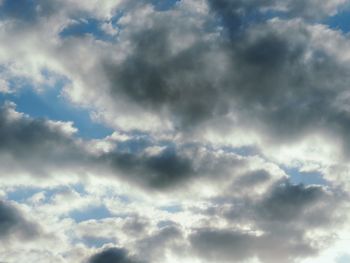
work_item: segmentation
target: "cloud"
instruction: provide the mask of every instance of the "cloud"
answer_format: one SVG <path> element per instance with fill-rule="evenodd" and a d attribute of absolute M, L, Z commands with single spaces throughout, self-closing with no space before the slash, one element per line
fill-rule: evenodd
<path fill-rule="evenodd" d="M 201 230 L 197 232 L 191 236 L 191 241 L 194 248 L 198 251 L 200 255 L 210 260 L 218 260 L 222 261 L 224 259 L 228 262 L 233 260 L 238 261 L 249 257 L 253 257 L 251 246 L 254 246 L 255 240 L 254 236 L 238 232 L 233 232 L 222 230 L 201 229 Z"/>
<path fill-rule="evenodd" d="M 39 236 L 40 231 L 38 225 L 29 221 L 23 216 L 22 212 L 10 203 L 6 201 L 0 200 L 0 240 L 5 241 L 11 238 L 15 237 L 22 240 L 27 241 L 31 240 Z"/>
<path fill-rule="evenodd" d="M 257 198 L 253 196 L 244 198 L 240 197 L 222 202 L 223 198 L 218 198 L 213 200 L 214 211 L 208 210 L 210 216 L 214 215 L 225 218 L 229 223 L 228 227 L 218 227 L 210 226 L 195 228 L 193 233 L 189 237 L 194 251 L 200 256 L 209 261 L 216 259 L 226 262 L 236 261 L 241 263 L 248 259 L 258 258 L 263 262 L 293 262 L 297 259 L 316 255 L 325 247 L 334 241 L 334 233 L 347 219 L 337 213 L 338 209 L 342 209 L 345 200 L 336 189 L 330 191 L 318 186 L 291 185 L 288 181 L 275 182 L 271 189 Z"/>
<path fill-rule="evenodd" d="M 343 189 L 348 187 L 349 127 L 349 38 L 341 32 L 330 29 L 323 20 L 342 10 L 345 0 L 310 1 L 240 0 L 181 0 L 161 7 L 157 1 L 40 1 L 4 1 L 0 4 L 0 75 L 4 100 L 25 96 L 19 91 L 32 88 L 37 92 L 50 88 L 57 90 L 66 103 L 87 111 L 91 118 L 116 131 L 108 137 L 95 139 L 80 139 L 73 123 L 32 117 L 18 111 L 13 103 L 6 102 L 0 110 L 0 195 L 16 201 L 0 201 L 0 239 L 5 242 L 9 239 L 18 240 L 2 250 L 1 261 L 17 257 L 17 261 L 80 262 L 88 257 L 88 262 L 199 262 L 245 262 L 249 260 L 264 262 L 297 262 L 309 258 L 317 260 L 317 255 L 331 246 L 346 224 L 348 196 Z M 294 184 L 293 174 L 306 171 L 319 174 L 323 186 Z M 45 227 L 50 237 L 38 232 L 35 224 L 25 218 L 21 211 L 31 211 L 35 220 Z M 28 240 L 40 234 L 43 242 L 20 245 L 20 238 Z"/>
<path fill-rule="evenodd" d="M 189 140 L 205 137 L 205 133 L 213 132 L 222 136 L 223 130 L 228 134 L 242 130 L 244 134 L 253 133 L 250 143 L 254 143 L 257 136 L 261 140 L 296 141 L 311 133 L 338 133 L 346 140 L 347 113 L 333 101 L 346 97 L 345 81 L 338 81 L 347 77 L 348 63 L 339 57 L 339 50 L 346 51 L 346 38 L 324 26 L 309 24 L 307 20 L 302 20 L 304 10 L 314 10 L 316 15 L 333 13 L 344 1 L 329 1 L 321 5 L 314 1 L 307 4 L 293 1 L 279 4 L 275 1 L 209 1 L 208 5 L 201 1 L 196 5 L 191 1 L 181 1 L 166 12 L 155 10 L 153 5 L 142 4 L 109 3 L 99 8 L 107 15 L 122 10 L 121 16 L 113 25 L 120 30 L 117 42 L 107 43 L 95 40 L 93 34 L 89 37 L 78 37 L 71 39 L 57 39 L 57 43 L 47 43 L 47 48 L 38 52 L 45 57 L 44 65 L 40 59 L 36 64 L 39 68 L 35 72 L 47 67 L 69 79 L 71 83 L 64 87 L 64 94 L 79 105 L 92 105 L 97 112 L 96 116 L 108 125 L 124 130 L 136 129 L 154 132 L 171 131 Z M 57 35 L 79 9 L 88 17 L 98 20 L 99 16 L 83 4 L 65 2 L 61 8 L 72 5 L 74 12 L 62 13 L 60 20 L 51 21 L 61 25 Z M 295 14 L 287 19 L 274 18 L 275 14 L 256 21 L 249 14 L 269 12 L 264 9 L 278 10 Z M 223 34 L 225 30 L 234 30 L 241 22 L 234 22 L 237 17 L 250 25 L 240 29 L 241 33 L 233 39 Z M 43 34 L 53 33 L 47 28 L 33 28 L 35 32 Z M 225 17 L 224 21 L 217 21 L 216 16 Z M 81 62 L 88 56 L 90 63 Z M 301 106 L 292 111 L 296 104 Z M 32 49 L 37 45 L 31 42 Z M 33 68 L 27 65 L 20 68 Z M 340 46 L 336 51 L 333 46 Z M 191 4 L 195 7 L 189 11 Z M 21 45 L 15 49 L 22 50 Z"/>
<path fill-rule="evenodd" d="M 109 248 L 107 249 L 106 249 L 101 252 L 94 255 L 90 258 L 89 263 L 135 263 L 140 262 L 130 258 L 128 255 L 128 251 L 124 249 L 118 248 Z"/>
<path fill-rule="evenodd" d="M 155 188 L 174 187 L 179 182 L 188 180 L 192 176 L 194 172 L 191 161 L 188 158 L 180 156 L 177 152 L 171 149 L 166 149 L 159 154 L 151 156 L 144 155 L 138 156 L 134 154 L 122 153 L 109 154 L 105 157 L 111 161 L 111 165 L 118 171 L 120 171 L 128 177 L 137 181 L 144 181 L 144 184 Z"/>
<path fill-rule="evenodd" d="M 172 17 L 173 24 L 177 24 L 179 31 L 186 36 L 191 34 L 193 44 L 183 50 L 175 50 L 177 43 L 172 42 L 180 36 L 178 32 L 173 30 L 168 23 L 163 22 L 167 17 L 160 15 L 156 15 L 151 28 L 140 29 L 135 32 L 130 32 L 130 40 L 134 46 L 134 52 L 124 60 L 121 65 L 106 64 L 105 69 L 111 85 L 110 89 L 113 96 L 124 95 L 125 98 L 149 111 L 163 113 L 179 126 L 187 126 L 195 124 L 215 114 L 216 108 L 211 102 L 216 103 L 219 90 L 215 85 L 215 79 L 209 78 L 204 72 L 215 74 L 215 64 L 220 62 L 216 55 L 221 51 L 211 47 L 212 43 L 205 43 L 202 38 L 195 33 L 196 26 L 180 21 L 180 17 Z M 218 107 L 217 111 L 222 110 Z"/>
<path fill-rule="evenodd" d="M 234 38 L 228 37 L 213 24 L 215 20 L 211 14 L 196 12 L 189 17 L 180 6 L 166 14 L 147 9 L 143 12 L 137 8 L 119 22 L 126 28 L 120 32 L 120 43 L 132 43 L 123 57 L 111 57 L 102 60 L 102 72 L 106 75 L 107 92 L 110 96 L 106 101 L 105 105 L 114 112 L 122 111 L 124 115 L 106 113 L 106 120 L 122 129 L 161 130 L 183 135 L 184 140 L 196 140 L 209 131 L 222 135 L 224 129 L 229 134 L 237 130 L 252 131 L 261 141 L 269 143 L 295 142 L 310 134 L 320 134 L 329 138 L 334 133 L 342 137 L 346 142 L 347 114 L 334 101 L 346 94 L 346 74 L 350 63 L 341 59 L 338 52 L 331 47 L 346 45 L 346 39 L 338 33 L 320 25 L 313 25 L 299 18 L 286 19 L 272 18 L 260 23 L 254 23 L 242 29 L 240 34 Z M 238 13 L 245 9 L 245 4 L 238 1 L 221 1 L 219 5 L 235 5 Z M 231 22 L 223 28 L 232 31 L 235 23 Z M 134 23 L 132 17 L 138 17 L 144 23 Z M 252 3 L 250 9 L 259 10 L 259 6 Z M 335 40 L 330 45 L 323 45 L 331 38 Z M 212 6 L 220 12 L 228 9 Z M 136 116 L 141 116 L 142 122 L 136 122 Z M 230 13 L 225 15 L 232 19 L 234 15 Z M 175 39 L 185 39 L 180 43 Z"/>
<path fill-rule="evenodd" d="M 315 210 L 321 214 L 318 216 L 314 216 L 314 220 L 322 220 L 322 213 L 324 213 L 324 209 L 322 200 L 327 198 L 327 193 L 320 187 L 314 186 L 306 187 L 302 185 L 291 185 L 287 184 L 285 185 L 279 186 L 272 190 L 268 197 L 258 205 L 259 215 L 267 221 L 271 222 L 278 221 L 283 221 L 284 223 L 291 222 L 308 214 L 312 214 Z M 317 221 L 311 221 L 310 222 L 317 224 Z M 314 204 L 320 203 L 321 207 Z"/>
<path fill-rule="evenodd" d="M 3 158 L 2 172 L 11 175 L 15 172 L 27 174 L 31 178 L 40 177 L 48 180 L 58 173 L 64 173 L 75 174 L 102 171 L 105 178 L 118 178 L 138 185 L 146 189 L 174 189 L 180 186 L 188 185 L 194 178 L 210 178 L 212 171 L 216 173 L 217 178 L 222 178 L 235 168 L 244 167 L 244 160 L 240 160 L 239 156 L 231 154 L 222 154 L 218 155 L 199 145 L 188 146 L 184 144 L 175 145 L 170 141 L 159 141 L 151 137 L 141 138 L 137 136 L 131 136 L 126 140 L 122 141 L 113 138 L 113 136 L 98 140 L 81 140 L 75 136 L 76 129 L 71 123 L 32 118 L 15 110 L 15 105 L 7 101 L 0 110 L 0 124 L 2 128 L 0 132 L 0 154 Z"/>
<path fill-rule="evenodd" d="M 67 173 L 79 176 L 80 173 L 103 171 L 103 175 L 107 178 L 121 179 L 138 185 L 146 189 L 168 190 L 188 185 L 192 181 L 197 178 L 207 179 L 212 177 L 211 173 L 215 173 L 218 179 L 230 174 L 235 168 L 239 169 L 244 166 L 245 161 L 233 154 L 218 154 L 200 145 L 175 144 L 171 141 L 160 141 L 149 136 L 142 138 L 135 136 L 130 136 L 121 141 L 113 136 L 98 140 L 82 140 L 75 136 L 76 129 L 72 123 L 32 118 L 15 110 L 15 104 L 8 102 L 3 105 L 0 111 L 0 124 L 2 128 L 0 132 L 0 154 L 3 158 L 2 172 L 11 175 L 15 172 L 27 175 L 31 178 L 44 178 L 48 180 L 58 173 Z"/>
<path fill-rule="evenodd" d="M 220 262 L 232 262 L 232 260 L 239 262 L 243 262 L 248 259 L 259 258 L 263 262 L 295 262 L 296 259 L 306 257 L 316 253 L 316 249 L 309 245 L 309 242 L 304 240 L 300 237 L 277 238 L 273 236 L 262 236 L 260 237 L 253 234 L 239 232 L 227 230 L 207 229 L 202 229 L 190 237 L 195 250 L 208 262 L 212 260 L 220 260 Z M 275 251 L 273 255 L 269 254 L 271 250 Z"/>
<path fill-rule="evenodd" d="M 164 261 L 166 257 L 166 250 L 172 251 L 176 251 L 174 252 L 180 255 L 185 247 L 183 243 L 183 236 L 182 229 L 175 225 L 170 225 L 153 232 L 152 234 L 145 237 L 140 240 L 137 245 L 137 249 L 141 252 L 138 252 L 145 257 L 150 262 L 163 259 Z"/>
<path fill-rule="evenodd" d="M 74 166 L 76 162 L 83 162 L 84 154 L 76 140 L 72 137 L 76 130 L 69 122 L 58 122 L 42 119 L 34 119 L 22 113 L 17 112 L 13 103 L 8 102 L 4 104 L 0 110 L 0 140 L 1 144 L 0 149 L 0 154 L 2 157 L 2 170 L 4 175 L 16 172 L 21 173 L 25 173 L 38 176 L 50 176 L 51 172 L 64 164 L 63 170 Z"/>

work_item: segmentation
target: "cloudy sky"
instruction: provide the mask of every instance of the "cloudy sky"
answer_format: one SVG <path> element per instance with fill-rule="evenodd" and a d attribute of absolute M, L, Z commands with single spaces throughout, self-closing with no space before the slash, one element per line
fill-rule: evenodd
<path fill-rule="evenodd" d="M 350 3 L 346 0 L 49 0 L 0 0 L 0 262 L 10 263 L 243 263 L 350 263 L 350 86 Z"/>

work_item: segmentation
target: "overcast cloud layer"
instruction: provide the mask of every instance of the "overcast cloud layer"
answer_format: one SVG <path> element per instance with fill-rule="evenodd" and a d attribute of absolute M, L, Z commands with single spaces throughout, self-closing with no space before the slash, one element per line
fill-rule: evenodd
<path fill-rule="evenodd" d="M 0 262 L 57 263 L 297 263 L 349 263 L 350 223 L 349 218 L 350 162 L 350 49 L 349 26 L 350 6 L 346 0 L 259 0 L 103 0 L 17 0 L 0 0 Z"/>

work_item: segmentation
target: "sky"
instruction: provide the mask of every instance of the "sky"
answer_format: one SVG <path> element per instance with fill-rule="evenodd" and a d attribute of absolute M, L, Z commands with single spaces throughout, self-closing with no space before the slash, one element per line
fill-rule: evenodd
<path fill-rule="evenodd" d="M 350 195 L 350 6 L 347 0 L 162 0 L 0 0 L 0 262 L 55 263 L 350 263 Z"/>

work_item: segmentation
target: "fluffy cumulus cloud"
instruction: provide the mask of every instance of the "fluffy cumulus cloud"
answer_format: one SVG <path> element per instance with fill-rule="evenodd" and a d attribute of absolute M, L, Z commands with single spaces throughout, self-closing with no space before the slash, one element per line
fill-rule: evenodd
<path fill-rule="evenodd" d="M 338 263 L 347 262 L 350 230 L 349 217 L 350 97 L 348 89 L 350 64 L 350 41 L 345 18 L 349 13 L 349 4 L 344 0 L 281 1 L 271 0 L 194 0 L 138 1 L 110 0 L 106 1 L 46 0 L 1 0 L 0 7 L 0 262 L 107 263 L 239 262 L 250 263 L 299 263 L 317 262 Z"/>

